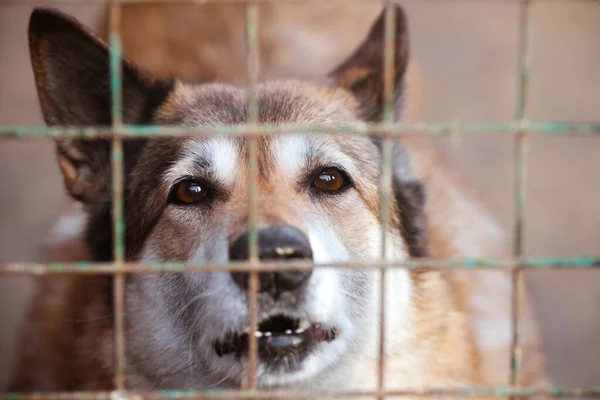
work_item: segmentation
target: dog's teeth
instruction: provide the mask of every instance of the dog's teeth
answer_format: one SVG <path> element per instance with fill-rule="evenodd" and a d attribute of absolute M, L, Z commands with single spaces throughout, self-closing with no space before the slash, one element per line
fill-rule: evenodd
<path fill-rule="evenodd" d="M 304 332 L 306 329 L 300 328 L 298 329 L 296 329 L 295 332 L 296 334 L 300 334 Z"/>
<path fill-rule="evenodd" d="M 272 333 L 270 332 L 266 332 L 265 331 L 264 336 L 268 337 L 272 336 Z"/>
<path fill-rule="evenodd" d="M 310 326 L 310 324 L 308 320 L 302 319 L 299 323 L 297 330 L 303 331 L 309 328 Z"/>
<path fill-rule="evenodd" d="M 263 333 L 259 331 L 255 331 L 254 334 L 255 337 L 259 338 L 263 336 Z"/>
<path fill-rule="evenodd" d="M 289 335 L 293 333 L 292 332 L 291 330 L 286 330 L 285 333 Z"/>
<path fill-rule="evenodd" d="M 286 256 L 294 254 L 295 250 L 294 248 L 290 247 L 276 247 L 275 250 L 276 253 L 281 256 Z"/>

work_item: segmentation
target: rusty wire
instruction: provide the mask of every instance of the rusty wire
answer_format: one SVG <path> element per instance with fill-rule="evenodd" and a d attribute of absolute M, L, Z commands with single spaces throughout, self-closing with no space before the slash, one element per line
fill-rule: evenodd
<path fill-rule="evenodd" d="M 112 137 L 114 263 L 51 263 L 47 264 L 11 263 L 0 268 L 0 274 L 18 274 L 41 275 L 60 273 L 100 273 L 114 275 L 115 333 L 115 392 L 34 393 L 30 394 L 0 394 L 0 399 L 114 399 L 116 394 L 122 398 L 154 398 L 243 399 L 254 398 L 285 399 L 301 397 L 305 399 L 332 396 L 350 398 L 368 396 L 379 397 L 394 396 L 437 397 L 443 396 L 530 397 L 600 397 L 600 388 L 586 389 L 568 389 L 560 388 L 542 389 L 518 387 L 518 375 L 521 361 L 519 320 L 524 268 L 600 268 L 600 258 L 575 258 L 561 259 L 523 258 L 522 237 L 525 205 L 527 138 L 533 134 L 552 135 L 600 135 L 600 122 L 582 123 L 560 122 L 528 122 L 526 118 L 529 82 L 530 24 L 528 16 L 531 0 L 521 0 L 521 38 L 519 48 L 519 105 L 515 122 L 490 124 L 407 124 L 394 122 L 393 92 L 395 37 L 395 15 L 392 1 L 386 2 L 385 21 L 384 81 L 384 117 L 382 123 L 325 127 L 260 125 L 256 87 L 259 75 L 258 32 L 258 3 L 268 3 L 282 0 L 172 0 L 168 1 L 204 3 L 213 2 L 246 4 L 246 21 L 249 122 L 244 125 L 233 127 L 198 128 L 125 126 L 122 121 L 120 3 L 163 2 L 159 0 L 112 0 L 110 10 L 110 62 L 113 124 L 109 127 L 0 127 L 0 137 Z M 259 391 L 257 381 L 258 342 L 254 334 L 257 324 L 258 272 L 288 269 L 308 270 L 319 266 L 309 262 L 259 262 L 257 226 L 259 218 L 257 140 L 262 135 L 298 133 L 303 132 L 317 133 L 338 132 L 380 136 L 383 142 L 380 185 L 381 261 L 374 263 L 340 263 L 327 266 L 337 268 L 377 268 L 381 274 L 379 360 L 377 387 L 376 391 L 346 392 Z M 169 135 L 243 135 L 248 137 L 249 200 L 248 204 L 249 260 L 225 265 L 208 264 L 194 265 L 185 263 L 143 264 L 126 262 L 124 253 L 123 184 L 123 139 L 127 137 L 154 137 Z M 388 251 L 387 234 L 392 161 L 391 139 L 412 134 L 455 135 L 457 131 L 466 135 L 498 133 L 514 136 L 516 145 L 516 210 L 512 259 L 433 260 L 429 259 L 388 262 L 386 255 Z M 512 338 L 509 388 L 475 388 L 385 391 L 385 289 L 387 268 L 420 268 L 424 266 L 435 268 L 505 269 L 512 272 L 513 287 L 511 300 Z M 247 378 L 242 391 L 158 391 L 146 393 L 126 391 L 125 370 L 124 306 L 125 274 L 162 271 L 179 272 L 207 272 L 223 270 L 249 272 L 249 300 L 250 326 Z M 38 0 L 0 0 L 0 5 L 50 3 Z M 105 0 L 56 0 L 61 3 L 105 3 Z M 323 0 L 283 0 L 285 2 L 310 2 Z M 357 0 L 328 0 L 343 3 Z M 362 0 L 379 3 L 383 0 Z"/>
<path fill-rule="evenodd" d="M 102 262 L 34 263 L 18 262 L 5 264 L 0 270 L 0 275 L 35 275 L 58 274 L 115 274 L 154 273 L 158 271 L 177 272 L 219 272 L 228 271 L 249 272 L 253 271 L 262 272 L 269 272 L 285 270 L 307 270 L 324 266 L 312 262 L 296 261 L 263 261 L 259 263 L 241 262 L 234 261 L 226 264 L 210 263 L 147 263 L 125 262 L 119 268 L 115 268 L 115 264 L 110 262 Z M 400 268 L 411 270 L 425 267 L 439 269 L 455 268 L 479 270 L 489 269 L 511 271 L 517 267 L 528 269 L 591 269 L 600 268 L 600 258 L 589 257 L 567 258 L 549 258 L 538 257 L 534 258 L 460 259 L 436 259 L 428 258 L 399 261 L 373 262 L 334 262 L 327 264 L 327 268 L 357 269 Z"/>
<path fill-rule="evenodd" d="M 248 94 L 249 123 L 255 125 L 259 124 L 259 109 L 257 88 L 259 73 L 258 16 L 259 9 L 255 2 L 246 4 L 246 32 L 248 51 L 247 50 Z M 249 262 L 254 265 L 259 264 L 259 248 L 257 227 L 259 219 L 259 174 L 257 137 L 247 137 L 248 163 L 248 175 L 249 179 L 248 192 L 248 230 Z M 250 331 L 248 337 L 249 344 L 247 368 L 247 381 L 244 386 L 251 390 L 258 388 L 257 368 L 258 356 L 258 340 L 256 333 L 258 326 L 258 294 L 260 282 L 258 272 L 252 270 L 249 274 L 248 294 L 249 298 L 249 311 Z"/>
<path fill-rule="evenodd" d="M 123 195 L 124 191 L 123 138 L 114 137 L 112 141 L 111 159 L 113 199 L 112 205 L 113 229 L 113 254 L 115 269 L 119 272 L 125 261 Z M 119 3 L 111 3 L 109 10 L 110 45 L 109 52 L 110 62 L 112 127 L 117 128 L 123 124 L 122 66 L 121 57 L 121 38 L 120 34 L 121 20 L 121 9 Z M 126 363 L 125 336 L 125 310 L 124 306 L 125 290 L 125 275 L 116 273 L 113 277 L 114 335 L 115 381 L 116 390 L 125 391 L 125 367 Z"/>
<path fill-rule="evenodd" d="M 526 197 L 528 138 L 526 130 L 517 133 L 515 140 L 515 217 L 513 251 L 513 257 L 520 258 L 523 254 L 523 229 L 526 201 Z M 516 118 L 522 124 L 526 122 L 527 117 L 529 93 L 531 25 L 529 16 L 531 5 L 530 0 L 520 0 L 520 21 L 519 26 L 520 30 L 518 56 L 519 61 L 518 104 Z M 523 268 L 519 265 L 512 270 L 511 277 L 511 323 L 512 329 L 510 353 L 510 366 L 509 383 L 512 388 L 516 388 L 522 361 L 522 350 L 520 345 L 521 329 L 521 317 L 522 311 L 521 306 L 523 298 L 524 280 Z M 509 397 L 513 400 L 514 396 Z"/>
<path fill-rule="evenodd" d="M 388 245 L 389 208 L 390 200 L 390 194 L 389 190 L 392 186 L 392 145 L 391 140 L 388 135 L 382 137 L 382 153 L 380 171 L 379 193 L 380 197 L 380 218 L 381 252 L 380 256 L 382 265 L 380 272 L 380 299 L 379 306 L 380 312 L 378 362 L 377 389 L 380 393 L 384 390 L 385 378 L 386 318 L 386 268 L 382 266 L 387 261 Z M 384 123 L 390 124 L 394 123 L 394 75 L 395 71 L 394 64 L 396 49 L 396 41 L 395 28 L 397 23 L 395 8 L 393 2 L 388 2 L 385 7 L 384 56 L 382 60 L 384 73 L 384 110 L 383 117 Z M 378 399 L 384 399 L 382 394 Z"/>
<path fill-rule="evenodd" d="M 514 396 L 526 398 L 544 397 L 561 398 L 600 398 L 600 388 L 585 389 L 573 388 L 559 388 L 539 389 L 527 387 L 513 388 L 504 388 L 470 387 L 468 388 L 448 389 L 365 391 L 320 391 L 248 390 L 190 390 L 186 391 L 164 390 L 148 392 L 132 391 L 122 392 L 106 391 L 84 392 L 33 393 L 23 394 L 0 394 L 0 400 L 115 400 L 117 395 L 124 400 L 155 399 L 196 399 L 200 400 L 221 399 L 292 399 L 297 400 L 299 396 L 303 399 L 318 399 L 323 397 L 336 398 L 371 398 L 387 396 L 391 397 L 448 398 L 466 397 L 505 398 L 509 396 Z"/>
<path fill-rule="evenodd" d="M 70 138 L 115 138 L 173 136 L 195 136 L 202 137 L 225 136 L 244 136 L 248 137 L 308 133 L 316 134 L 335 133 L 376 136 L 388 136 L 392 138 L 419 135 L 442 136 L 490 136 L 496 134 L 504 137 L 508 135 L 516 136 L 525 131 L 531 136 L 535 135 L 548 136 L 591 136 L 600 135 L 600 122 L 540 122 L 519 121 L 502 123 L 406 123 L 382 124 L 351 123 L 333 126 L 293 124 L 283 126 L 268 124 L 242 124 L 234 126 L 196 127 L 168 126 L 146 126 L 124 125 L 113 127 L 76 126 L 71 127 L 11 126 L 0 126 L 0 138 L 19 138 L 38 137 L 55 138 L 59 137 Z"/>

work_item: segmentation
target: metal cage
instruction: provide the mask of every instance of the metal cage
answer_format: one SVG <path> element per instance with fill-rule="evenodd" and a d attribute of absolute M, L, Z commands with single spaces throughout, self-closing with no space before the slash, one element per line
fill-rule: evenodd
<path fill-rule="evenodd" d="M 600 135 L 600 123 L 534 122 L 527 119 L 530 72 L 530 25 L 529 10 L 532 2 L 541 0 L 520 0 L 520 18 L 518 108 L 514 121 L 509 123 L 441 124 L 409 123 L 394 123 L 393 88 L 395 29 L 394 0 L 370 0 L 385 4 L 384 101 L 384 116 L 381 124 L 349 125 L 332 128 L 302 125 L 285 127 L 259 124 L 256 89 L 259 67 L 258 22 L 258 3 L 279 0 L 205 0 L 201 2 L 246 3 L 247 70 L 249 78 L 249 122 L 241 126 L 196 129 L 192 128 L 124 125 L 122 120 L 121 53 L 120 27 L 121 23 L 120 5 L 124 3 L 160 1 L 156 0 L 111 0 L 110 5 L 110 65 L 112 104 L 112 126 L 104 128 L 93 127 L 61 128 L 54 127 L 0 126 L 0 138 L 43 137 L 79 137 L 84 138 L 103 137 L 112 139 L 114 263 L 94 263 L 84 262 L 39 264 L 29 263 L 10 263 L 0 267 L 0 275 L 91 274 L 109 274 L 114 276 L 115 374 L 115 392 L 15 393 L 0 394 L 0 399 L 10 400 L 33 399 L 111 399 L 160 398 L 243 399 L 250 398 L 279 399 L 331 397 L 350 398 L 369 396 L 382 399 L 388 396 L 441 397 L 600 397 L 600 387 L 586 388 L 550 388 L 521 387 L 516 384 L 521 363 L 519 318 L 523 273 L 524 269 L 600 268 L 600 258 L 524 258 L 522 252 L 523 215 L 526 205 L 525 187 L 527 175 L 526 164 L 528 149 L 528 138 L 534 135 Z M 492 133 L 504 133 L 516 137 L 516 187 L 513 256 L 508 259 L 425 259 L 400 262 L 385 262 L 384 257 L 387 244 L 385 230 L 389 217 L 385 211 L 381 215 L 382 234 L 381 261 L 376 263 L 345 263 L 330 265 L 341 268 L 381 268 L 382 289 L 386 278 L 385 268 L 457 268 L 478 269 L 497 268 L 512 271 L 512 291 L 511 304 L 512 326 L 510 386 L 485 388 L 467 387 L 457 389 L 414 391 L 386 391 L 383 387 L 385 358 L 384 353 L 385 317 L 380 322 L 378 388 L 374 391 L 347 392 L 260 391 L 256 382 L 257 340 L 254 335 L 257 319 L 258 272 L 288 268 L 301 269 L 313 268 L 315 264 L 304 262 L 259 262 L 256 225 L 258 200 L 257 196 L 258 170 L 256 136 L 263 135 L 309 132 L 314 133 L 341 132 L 351 134 L 381 136 L 383 143 L 380 187 L 391 181 L 391 138 L 414 134 L 439 135 L 476 135 Z M 123 139 L 131 137 L 153 137 L 172 135 L 248 135 L 250 183 L 248 188 L 249 204 L 249 240 L 250 256 L 248 262 L 232 262 L 227 265 L 175 263 L 159 264 L 143 264 L 127 262 L 124 255 L 123 182 Z M 249 271 L 250 327 L 249 342 L 248 379 L 243 390 L 217 390 L 137 392 L 125 389 L 124 290 L 124 275 L 137 272 L 224 271 Z M 382 190 L 380 201 L 383 210 L 388 210 L 386 192 Z M 1 0 L 0 5 L 27 2 L 27 0 Z M 59 3 L 80 2 L 85 0 L 58 0 Z M 385 305 L 383 289 L 380 307 Z M 312 0 L 282 0 L 287 1 L 309 2 Z M 194 0 L 174 0 L 185 3 Z"/>

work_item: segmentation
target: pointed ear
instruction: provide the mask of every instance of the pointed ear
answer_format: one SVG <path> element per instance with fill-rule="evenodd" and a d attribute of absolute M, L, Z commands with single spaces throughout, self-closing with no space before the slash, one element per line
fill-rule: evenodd
<path fill-rule="evenodd" d="M 36 8 L 31 15 L 29 23 L 29 48 L 38 94 L 45 120 L 50 125 L 72 126 L 77 125 L 107 125 L 111 123 L 111 98 L 109 68 L 109 50 L 107 45 L 99 39 L 87 28 L 71 17 L 52 9 Z M 172 88 L 172 82 L 157 81 L 147 72 L 123 59 L 122 66 L 123 119 L 127 124 L 141 124 L 149 122 L 153 111 L 165 100 Z"/>
<path fill-rule="evenodd" d="M 366 121 L 375 122 L 381 120 L 383 113 L 384 72 L 383 61 L 384 57 L 385 9 L 379 16 L 371 28 L 366 39 L 355 52 L 343 63 L 334 70 L 330 75 L 338 85 L 352 92 L 360 102 L 360 117 Z M 400 5 L 395 5 L 395 28 L 396 45 L 394 57 L 394 95 L 395 107 L 399 106 L 398 102 L 402 97 L 404 75 L 408 64 L 409 50 L 407 21 L 403 10 Z"/>
<path fill-rule="evenodd" d="M 108 46 L 97 38 L 93 33 L 74 19 L 56 10 L 36 8 L 31 15 L 29 23 L 29 48 L 39 99 L 45 120 L 49 125 L 68 126 L 105 126 L 111 124 L 111 99 Z M 57 143 L 58 161 L 67 188 L 73 197 L 80 200 L 89 201 L 103 192 L 110 181 L 110 146 L 108 140 L 58 139 Z M 122 66 L 123 120 L 126 124 L 142 124 L 149 123 L 155 110 L 166 100 L 173 88 L 173 82 L 163 82 L 153 79 L 151 75 L 123 59 Z"/>
<path fill-rule="evenodd" d="M 384 83 L 385 15 L 384 9 L 372 26 L 366 38 L 357 50 L 329 75 L 337 85 L 350 91 L 359 102 L 359 117 L 368 122 L 380 122 L 383 115 Z M 426 189 L 422 182 L 412 174 L 408 157 L 400 140 L 393 140 L 393 189 L 400 216 L 400 227 L 411 257 L 427 257 L 425 216 L 424 211 L 426 203 Z M 395 41 L 394 64 L 394 105 L 397 111 L 401 106 L 400 102 L 403 94 L 405 73 L 407 69 L 409 57 L 408 30 L 406 17 L 400 5 L 395 5 Z M 372 138 L 377 145 L 381 147 L 381 139 Z M 396 120 L 400 113 L 396 111 Z"/>

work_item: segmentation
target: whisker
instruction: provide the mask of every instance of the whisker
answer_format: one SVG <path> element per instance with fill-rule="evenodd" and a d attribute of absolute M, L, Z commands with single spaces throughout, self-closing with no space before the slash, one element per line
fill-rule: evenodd
<path fill-rule="evenodd" d="M 195 296 L 190 300 L 183 306 L 176 311 L 176 312 L 178 316 L 180 315 L 188 309 L 191 305 L 200 300 L 204 298 L 214 296 L 219 294 L 221 292 L 217 291 L 212 291 L 214 292 L 203 292 Z"/>
<path fill-rule="evenodd" d="M 180 373 L 189 367 L 187 366 L 189 365 L 184 365 L 183 367 L 175 370 L 166 372 L 158 376 L 154 382 L 151 387 L 152 389 L 150 390 L 155 390 L 160 388 L 165 379 L 169 377 Z M 177 360 L 169 366 L 168 370 L 169 370 L 179 363 L 179 360 Z"/>
<path fill-rule="evenodd" d="M 364 300 L 364 296 L 359 296 L 347 291 L 341 290 L 343 291 L 340 291 L 341 294 L 353 300 L 361 301 Z"/>
<path fill-rule="evenodd" d="M 188 364 L 188 372 L 191 376 L 193 369 L 192 370 L 193 359 L 193 344 L 192 346 L 193 340 L 193 334 L 191 334 L 190 337 L 189 341 Z"/>

